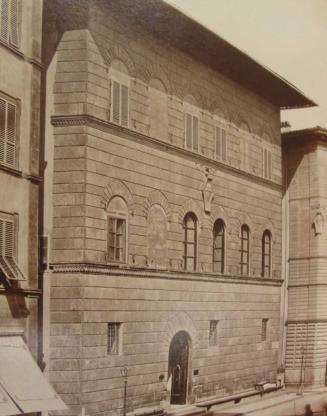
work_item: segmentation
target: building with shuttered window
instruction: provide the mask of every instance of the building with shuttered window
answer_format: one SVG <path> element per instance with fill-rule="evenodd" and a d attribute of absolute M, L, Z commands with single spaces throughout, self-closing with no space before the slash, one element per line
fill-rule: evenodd
<path fill-rule="evenodd" d="M 41 36 L 42 0 L 0 0 L 0 238 L 0 415 L 8 415 L 66 408 L 43 376 L 37 364 L 42 366 L 41 317 L 40 313 L 42 306 L 41 289 L 39 281 L 38 236 L 40 231 L 38 218 L 39 212 L 40 190 L 42 184 L 39 159 L 40 148 Z"/>
<path fill-rule="evenodd" d="M 314 105 L 301 92 L 199 24 L 164 2 L 157 0 L 135 1 L 83 1 L 52 0 L 45 2 L 44 63 L 47 72 L 45 126 L 47 164 L 44 232 L 50 242 L 43 285 L 50 298 L 45 305 L 44 325 L 48 335 L 44 350 L 50 379 L 73 414 L 121 413 L 124 405 L 124 366 L 128 369 L 127 412 L 141 408 L 196 403 L 212 396 L 221 397 L 252 391 L 257 383 L 277 383 L 278 370 L 282 365 L 285 297 L 282 228 L 282 167 L 280 125 L 280 109 L 304 107 Z"/>

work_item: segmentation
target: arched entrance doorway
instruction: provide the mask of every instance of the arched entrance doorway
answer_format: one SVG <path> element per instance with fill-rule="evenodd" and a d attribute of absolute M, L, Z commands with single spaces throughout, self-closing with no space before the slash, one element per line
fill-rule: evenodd
<path fill-rule="evenodd" d="M 188 368 L 190 345 L 190 338 L 186 331 L 178 331 L 174 336 L 171 342 L 169 350 L 169 357 L 168 374 L 171 379 L 171 395 L 170 404 L 186 404 L 187 388 L 188 372 Z"/>

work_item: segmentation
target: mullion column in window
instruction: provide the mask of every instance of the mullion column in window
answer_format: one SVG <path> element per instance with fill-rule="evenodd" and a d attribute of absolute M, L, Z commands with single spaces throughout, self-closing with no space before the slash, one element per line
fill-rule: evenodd
<path fill-rule="evenodd" d="M 117 219 L 116 239 L 116 260 L 119 261 L 123 261 L 124 259 L 124 235 L 125 233 L 124 228 L 125 221 L 121 219 Z"/>
<path fill-rule="evenodd" d="M 115 255 L 116 239 L 116 235 L 117 219 L 115 218 L 109 218 L 109 239 L 108 243 L 109 251 L 109 259 L 111 260 L 115 260 Z"/>

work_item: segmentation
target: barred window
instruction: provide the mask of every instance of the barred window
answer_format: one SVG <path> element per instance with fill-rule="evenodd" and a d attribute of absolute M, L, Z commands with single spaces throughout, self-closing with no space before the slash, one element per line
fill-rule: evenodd
<path fill-rule="evenodd" d="M 20 36 L 21 4 L 21 0 L 0 0 L 0 40 L 18 48 L 20 43 Z"/>
<path fill-rule="evenodd" d="M 12 167 L 16 167 L 17 151 L 17 108 L 16 104 L 12 101 L 8 99 L 4 98 L 4 96 L 0 96 L 0 164 L 4 164 Z"/>
<path fill-rule="evenodd" d="M 5 280 L 10 286 L 12 280 L 25 280 L 25 278 L 18 266 L 15 257 L 15 222 L 13 216 L 9 214 L 1 214 L 0 223 L 0 273 Z"/>
<path fill-rule="evenodd" d="M 261 334 L 261 339 L 262 341 L 266 341 L 267 339 L 267 335 L 268 319 L 266 318 L 264 319 L 262 319 Z"/>
<path fill-rule="evenodd" d="M 219 321 L 217 320 L 210 320 L 209 325 L 209 346 L 216 346 L 218 342 L 218 325 Z"/>
<path fill-rule="evenodd" d="M 216 126 L 215 129 L 215 159 L 218 160 L 222 161 L 226 161 L 227 146 L 226 141 L 226 130 L 222 128 Z"/>
<path fill-rule="evenodd" d="M 250 231 L 248 226 L 244 224 L 241 228 L 241 257 L 240 266 L 241 275 L 248 275 L 249 273 L 250 248 Z"/>
<path fill-rule="evenodd" d="M 107 258 L 109 262 L 125 263 L 127 256 L 127 219 L 128 217 L 127 206 L 125 202 L 121 197 L 116 196 L 109 202 L 108 209 L 108 247 Z"/>
<path fill-rule="evenodd" d="M 121 350 L 120 346 L 121 340 L 121 323 L 112 322 L 108 322 L 108 333 L 107 350 L 108 354 L 112 355 L 116 355 L 120 354 Z"/>
<path fill-rule="evenodd" d="M 262 237 L 262 277 L 271 277 L 271 269 L 272 257 L 271 238 L 271 234 L 269 230 L 265 230 Z"/>
<path fill-rule="evenodd" d="M 195 215 L 191 212 L 185 215 L 183 224 L 184 232 L 184 269 L 190 271 L 195 271 L 197 263 L 197 219 Z"/>
<path fill-rule="evenodd" d="M 213 235 L 213 272 L 224 273 L 225 265 L 225 226 L 224 222 L 219 218 L 214 224 Z"/>

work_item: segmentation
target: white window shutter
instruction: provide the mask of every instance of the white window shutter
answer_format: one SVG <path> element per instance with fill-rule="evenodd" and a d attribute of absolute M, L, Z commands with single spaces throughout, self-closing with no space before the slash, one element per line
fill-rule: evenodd
<path fill-rule="evenodd" d="M 0 163 L 6 162 L 5 161 L 5 154 L 6 128 L 6 101 L 0 98 Z"/>
<path fill-rule="evenodd" d="M 220 159 L 221 157 L 221 130 L 220 128 L 216 126 L 215 129 L 215 155 L 216 159 Z"/>
<path fill-rule="evenodd" d="M 121 125 L 127 127 L 128 127 L 128 111 L 129 113 L 128 102 L 129 90 L 127 86 L 123 85 L 121 85 Z"/>
<path fill-rule="evenodd" d="M 0 21 L 0 39 L 6 42 L 8 42 L 9 34 L 9 26 L 10 0 L 1 0 Z"/>
<path fill-rule="evenodd" d="M 4 251 L 5 257 L 13 258 L 14 256 L 14 226 L 13 222 L 7 221 L 5 221 L 5 244 Z"/>
<path fill-rule="evenodd" d="M 114 81 L 112 83 L 112 121 L 115 123 L 119 124 L 120 122 L 120 85 L 118 82 Z"/>
<path fill-rule="evenodd" d="M 6 159 L 6 163 L 12 166 L 16 165 L 15 164 L 16 144 L 16 108 L 15 104 L 7 103 L 7 140 Z"/>
<path fill-rule="evenodd" d="M 221 159 L 224 161 L 226 161 L 226 130 L 222 129 L 221 132 Z"/>
<path fill-rule="evenodd" d="M 272 158 L 271 151 L 268 151 L 268 161 L 267 159 L 268 165 L 267 169 L 268 171 L 268 178 L 271 179 L 272 177 Z"/>
<path fill-rule="evenodd" d="M 0 221 L 0 257 L 4 255 L 4 222 L 1 218 Z"/>
<path fill-rule="evenodd" d="M 193 149 L 194 151 L 198 151 L 198 132 L 198 118 L 194 116 L 193 117 Z"/>
<path fill-rule="evenodd" d="M 185 116 L 185 133 L 186 147 L 190 149 L 192 149 L 192 117 L 190 114 L 186 113 Z"/>
<path fill-rule="evenodd" d="M 18 28 L 19 22 L 19 9 L 18 0 L 10 0 L 10 43 L 15 46 L 19 48 L 19 26 Z"/>

